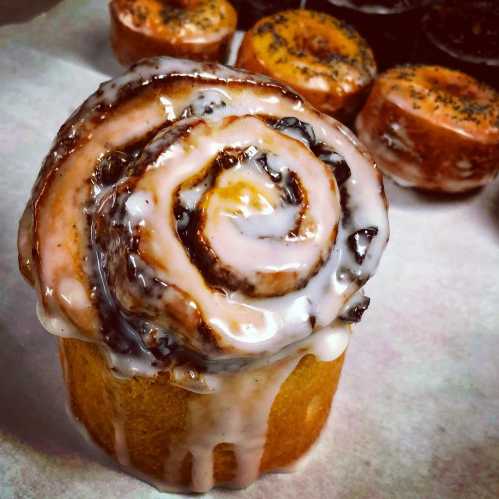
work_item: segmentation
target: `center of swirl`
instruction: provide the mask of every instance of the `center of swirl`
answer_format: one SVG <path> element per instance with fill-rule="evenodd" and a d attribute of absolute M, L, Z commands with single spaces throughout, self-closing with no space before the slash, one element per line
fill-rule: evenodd
<path fill-rule="evenodd" d="M 243 351 L 254 348 L 265 349 L 287 322 L 301 326 L 290 328 L 290 335 L 301 335 L 310 325 L 318 297 L 292 294 L 305 288 L 329 259 L 337 236 L 341 211 L 339 191 L 332 168 L 310 149 L 313 130 L 300 130 L 295 122 L 272 123 L 259 118 L 245 116 L 212 123 L 194 117 L 162 131 L 145 148 L 134 166 L 136 174 L 119 184 L 102 202 L 96 224 L 100 244 L 107 249 L 103 266 L 107 281 L 111 283 L 117 303 L 127 316 L 138 317 L 181 334 L 184 344 L 195 350 L 206 351 L 207 342 L 226 352 L 229 345 Z M 283 337 L 278 341 L 290 342 Z"/>
<path fill-rule="evenodd" d="M 177 192 L 174 208 L 178 234 L 191 260 L 202 273 L 207 283 L 214 288 L 224 291 L 239 291 L 251 297 L 265 297 L 281 295 L 303 287 L 328 254 L 335 235 L 334 225 L 328 237 L 321 237 L 322 225 L 312 213 L 308 192 L 314 190 L 313 185 L 306 185 L 299 173 L 300 167 L 295 160 L 290 165 L 277 153 L 252 145 L 243 149 L 225 148 L 218 153 L 203 178 L 182 184 Z M 314 247 L 318 241 L 323 242 L 323 247 Z"/>

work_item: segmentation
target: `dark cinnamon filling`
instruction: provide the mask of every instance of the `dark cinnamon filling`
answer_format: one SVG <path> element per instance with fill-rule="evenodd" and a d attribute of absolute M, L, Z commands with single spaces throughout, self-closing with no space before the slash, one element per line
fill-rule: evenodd
<path fill-rule="evenodd" d="M 368 309 L 370 302 L 370 298 L 364 295 L 361 300 L 355 303 L 344 311 L 340 317 L 343 321 L 355 323 L 360 322 L 364 313 Z"/>

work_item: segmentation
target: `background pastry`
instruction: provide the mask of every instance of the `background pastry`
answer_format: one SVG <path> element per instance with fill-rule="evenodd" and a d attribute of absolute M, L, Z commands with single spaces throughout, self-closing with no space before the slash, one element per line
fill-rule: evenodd
<path fill-rule="evenodd" d="M 460 72 L 436 66 L 403 66 L 389 70 L 377 79 L 365 106 L 356 119 L 357 134 L 373 155 L 382 171 L 401 185 L 443 192 L 461 192 L 477 188 L 490 182 L 496 175 L 499 168 L 499 96 L 493 89 Z"/>
<path fill-rule="evenodd" d="M 328 15 L 308 10 L 302 9 L 286 11 L 261 19 L 245 36 L 238 54 L 237 66 L 256 72 L 268 75 L 291 86 L 320 110 L 341 119 L 349 119 L 363 101 L 376 74 L 376 65 L 370 48 L 355 30 L 341 21 Z"/>
<path fill-rule="evenodd" d="M 229 45 L 236 28 L 237 20 L 236 12 L 228 0 L 112 0 L 109 5 L 111 18 L 111 42 L 115 55 L 122 64 L 129 65 L 143 58 L 161 55 L 168 55 L 206 61 L 224 61 Z"/>

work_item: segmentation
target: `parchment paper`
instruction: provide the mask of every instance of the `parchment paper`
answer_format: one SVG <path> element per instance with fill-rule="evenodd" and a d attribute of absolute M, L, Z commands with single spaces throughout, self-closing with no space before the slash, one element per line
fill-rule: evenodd
<path fill-rule="evenodd" d="M 366 286 L 373 304 L 355 331 L 328 427 L 304 471 L 289 475 L 269 475 L 245 491 L 215 491 L 207 497 L 282 498 L 398 498 L 443 497 L 490 498 L 499 496 L 499 181 L 473 195 L 451 197 L 423 195 L 401 189 L 386 181 L 390 202 L 391 240 L 376 277 Z M 150 486 L 118 471 L 111 461 L 82 438 L 65 413 L 65 398 L 54 338 L 44 332 L 35 317 L 35 294 L 22 280 L 17 269 L 16 226 L 42 160 L 56 132 L 72 110 L 97 87 L 98 83 L 120 72 L 109 47 L 106 2 L 102 0 L 68 0 L 28 24 L 0 28 L 0 498 L 167 498 Z"/>

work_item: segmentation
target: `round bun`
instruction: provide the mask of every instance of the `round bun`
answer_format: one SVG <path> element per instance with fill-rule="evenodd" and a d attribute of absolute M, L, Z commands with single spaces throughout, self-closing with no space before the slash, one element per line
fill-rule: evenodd
<path fill-rule="evenodd" d="M 230 41 L 235 31 L 237 23 L 237 15 L 235 10 L 227 0 L 112 0 L 110 4 L 111 26 L 111 43 L 115 54 L 120 63 L 128 65 L 144 58 L 162 55 L 167 55 L 203 61 L 223 61 L 226 56 Z"/>
<path fill-rule="evenodd" d="M 94 440 L 124 466 L 145 475 L 149 481 L 165 482 L 170 445 L 180 446 L 192 430 L 191 425 L 200 415 L 210 417 L 210 404 L 206 394 L 198 394 L 172 385 L 168 372 L 153 378 L 149 377 L 118 378 L 109 367 L 100 347 L 88 342 L 69 339 L 60 339 L 60 352 L 72 410 L 75 416 L 86 428 Z M 281 386 L 271 408 L 259 470 L 259 474 L 288 467 L 307 452 L 319 435 L 327 419 L 344 360 L 344 354 L 332 362 L 322 362 L 310 354 L 303 358 Z M 244 481 L 245 470 L 239 469 L 233 444 L 221 442 L 213 449 L 214 486 L 232 482 L 239 473 Z M 169 489 L 203 491 L 206 487 L 196 487 L 194 483 L 192 454 L 188 452 L 178 462 L 176 475 L 168 474 Z M 242 394 L 243 411 L 258 411 L 261 400 Z M 271 377 L 275 366 L 271 365 L 252 372 L 251 376 L 264 378 Z M 222 418 L 231 414 L 217 414 Z"/>
<path fill-rule="evenodd" d="M 384 173 L 401 185 L 428 190 L 453 193 L 471 190 L 489 183 L 496 175 L 499 168 L 499 96 L 493 89 L 460 72 L 437 66 L 402 66 L 390 70 L 380 76 L 376 82 L 365 106 L 357 118 L 356 125 L 359 137 L 368 148 Z"/>
<path fill-rule="evenodd" d="M 266 471 L 280 469 L 299 459 L 316 439 L 326 419 L 350 336 L 350 322 L 358 322 L 370 302 L 361 289 L 375 272 L 389 236 L 386 200 L 379 171 L 351 132 L 333 119 L 318 112 L 289 89 L 265 77 L 216 64 L 161 57 L 140 62 L 122 76 L 102 84 L 63 125 L 43 165 L 20 224 L 18 245 L 21 271 L 38 291 L 38 317 L 48 331 L 61 337 L 61 355 L 74 413 L 97 443 L 133 472 L 167 490 L 205 492 L 217 485 L 244 488 Z"/>
<path fill-rule="evenodd" d="M 245 36 L 238 55 L 237 66 L 243 68 L 270 76 L 291 86 L 320 110 L 341 119 L 348 119 L 362 102 L 376 74 L 376 64 L 371 50 L 363 38 L 352 28 L 334 17 L 313 11 L 300 9 L 286 11 L 261 19 Z"/>

